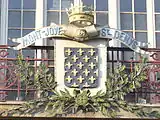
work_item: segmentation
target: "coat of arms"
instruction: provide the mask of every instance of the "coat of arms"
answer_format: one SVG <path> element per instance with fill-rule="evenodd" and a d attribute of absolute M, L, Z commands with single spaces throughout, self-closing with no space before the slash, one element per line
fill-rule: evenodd
<path fill-rule="evenodd" d="M 65 62 L 64 66 L 65 74 L 64 78 L 65 82 L 64 82 L 67 87 L 76 88 L 81 88 L 79 89 L 86 88 L 94 88 L 98 87 L 98 52 L 98 48 L 71 48 L 68 47 L 64 48 L 64 55 L 65 57 L 64 64 Z"/>

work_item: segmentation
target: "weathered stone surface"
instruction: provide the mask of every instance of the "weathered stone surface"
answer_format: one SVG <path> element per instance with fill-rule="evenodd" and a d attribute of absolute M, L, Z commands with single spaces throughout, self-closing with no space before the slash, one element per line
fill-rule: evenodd
<path fill-rule="evenodd" d="M 108 41 L 103 39 L 93 40 L 86 41 L 82 43 L 83 42 L 78 42 L 71 40 L 61 40 L 57 39 L 56 41 L 55 39 L 55 78 L 58 84 L 57 89 L 58 90 L 64 90 L 62 89 L 66 88 L 72 91 L 70 92 L 71 94 L 73 89 L 65 86 L 64 79 L 65 72 L 64 67 L 64 59 L 65 61 L 64 51 L 65 47 L 70 48 L 98 48 L 99 53 L 98 54 L 98 60 L 99 58 L 98 65 L 99 74 L 98 85 L 99 83 L 98 87 L 94 88 L 91 89 L 92 94 L 96 93 L 99 90 L 104 90 L 105 92 L 105 84 L 104 84 L 106 80 L 107 74 L 106 76 L 107 70 L 107 45 Z"/>
<path fill-rule="evenodd" d="M 81 111 L 75 114 L 67 114 L 57 116 L 59 117 L 68 117 L 79 118 L 77 117 L 86 118 L 107 118 L 109 117 L 105 116 L 100 112 L 92 112 L 82 113 Z M 121 109 L 120 108 L 120 113 L 119 111 L 117 117 L 120 118 L 141 118 L 135 115 L 137 114 L 129 112 L 128 112 Z M 0 104 L 0 112 L 2 112 L 4 110 L 9 110 L 20 106 L 20 104 L 14 105 L 16 104 L 12 105 L 14 104 Z M 45 112 L 41 113 L 41 112 L 37 113 L 33 116 L 36 117 L 51 117 L 53 116 L 49 115 L 49 113 Z M 156 110 L 160 112 L 159 106 L 152 106 L 151 110 L 150 107 L 146 106 L 144 106 L 145 111 L 152 111 Z M 31 115 L 27 114 L 25 115 L 21 115 L 21 117 L 32 117 Z M 18 113 L 16 116 L 16 114 L 12 116 L 19 117 Z"/>

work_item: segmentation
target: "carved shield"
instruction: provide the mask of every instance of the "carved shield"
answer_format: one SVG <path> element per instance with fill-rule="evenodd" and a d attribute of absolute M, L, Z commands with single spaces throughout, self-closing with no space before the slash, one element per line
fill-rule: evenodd
<path fill-rule="evenodd" d="M 64 82 L 67 87 L 74 88 L 81 88 L 79 89 L 88 88 L 94 88 L 98 87 L 99 70 L 98 69 L 98 48 L 73 48 L 65 47 L 64 50 L 64 54 L 65 58 L 64 63 L 64 68 L 65 72 L 64 79 L 65 80 Z"/>

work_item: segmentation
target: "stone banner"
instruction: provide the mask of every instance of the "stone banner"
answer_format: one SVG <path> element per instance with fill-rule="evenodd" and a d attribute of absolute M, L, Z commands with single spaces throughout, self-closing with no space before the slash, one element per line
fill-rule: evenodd
<path fill-rule="evenodd" d="M 62 25 L 60 26 L 56 25 L 45 27 L 41 29 L 34 31 L 28 34 L 21 38 L 11 40 L 14 42 L 18 42 L 20 44 L 17 46 L 12 48 L 16 50 L 22 49 L 35 43 L 35 41 L 42 40 L 42 38 L 51 38 L 49 37 L 57 38 L 70 39 L 76 41 L 80 41 L 80 42 L 92 39 L 98 39 L 96 38 L 107 39 L 114 39 L 119 41 L 133 50 L 138 53 L 145 54 L 149 54 L 144 51 L 145 50 L 140 49 L 139 45 L 141 44 L 142 46 L 140 47 L 144 47 L 147 46 L 147 43 L 141 43 L 134 39 L 126 33 L 122 31 L 110 28 L 107 26 L 100 27 L 96 27 L 95 25 L 88 26 L 83 28 L 80 28 L 71 24 L 67 25 Z"/>

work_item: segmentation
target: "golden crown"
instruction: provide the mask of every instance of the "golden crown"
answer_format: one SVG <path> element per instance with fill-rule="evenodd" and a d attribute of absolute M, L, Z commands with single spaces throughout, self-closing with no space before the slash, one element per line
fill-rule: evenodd
<path fill-rule="evenodd" d="M 71 4 L 71 8 L 67 9 L 66 9 L 69 19 L 69 23 L 72 24 L 76 25 L 80 27 L 88 26 L 94 24 L 94 16 L 92 7 L 86 6 L 85 7 L 81 1 L 79 5 L 75 5 Z"/>

